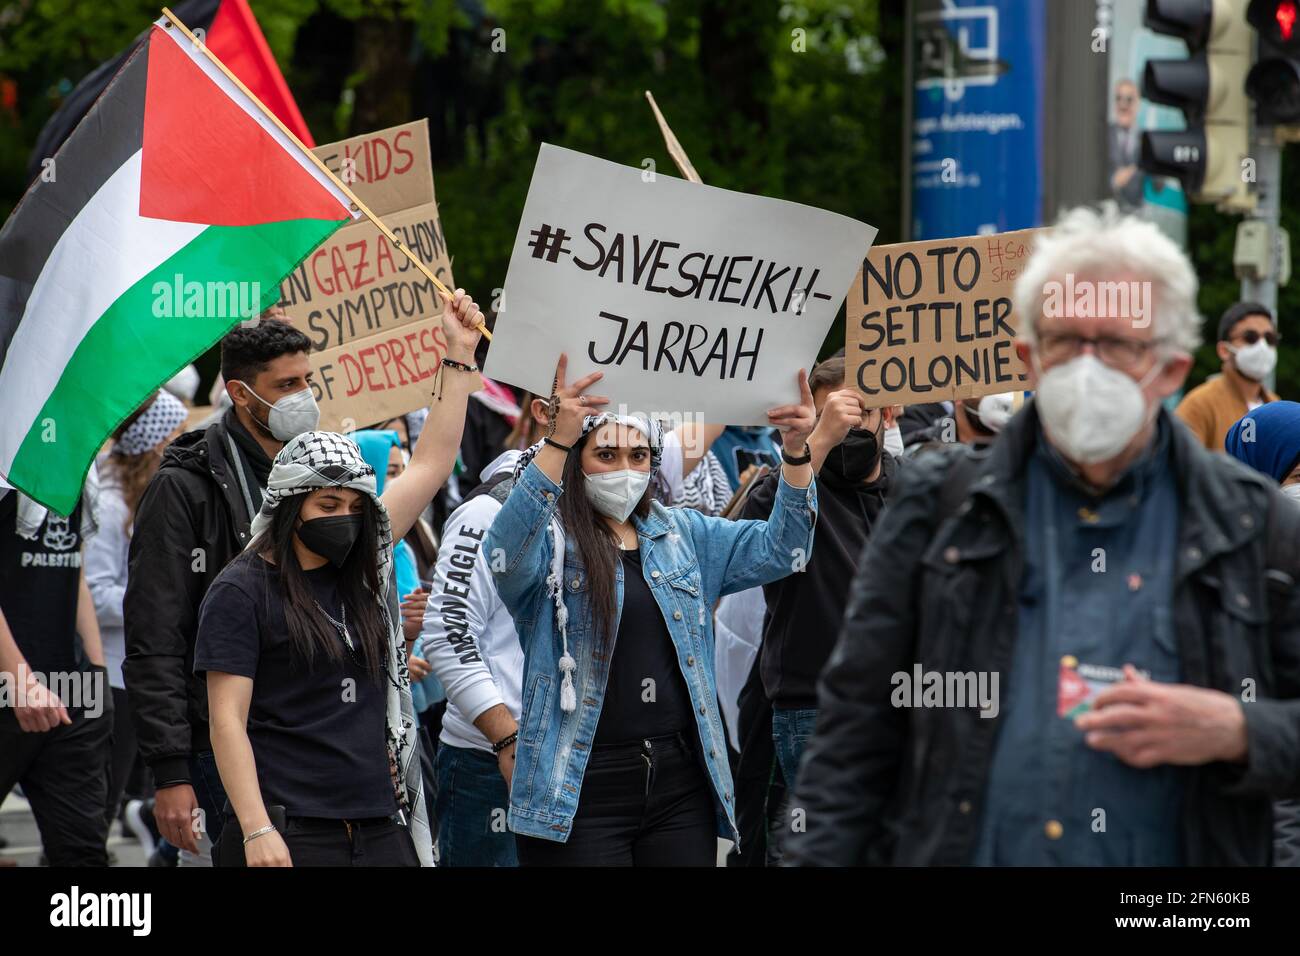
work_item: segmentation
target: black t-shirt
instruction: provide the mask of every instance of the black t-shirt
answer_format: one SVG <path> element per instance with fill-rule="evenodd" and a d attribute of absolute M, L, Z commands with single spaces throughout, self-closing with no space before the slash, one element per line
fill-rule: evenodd
<path fill-rule="evenodd" d="M 32 540 L 21 537 L 16 531 L 18 492 L 10 491 L 0 499 L 0 608 L 19 648 L 31 670 L 45 674 L 83 670 L 88 662 L 81 651 L 76 631 L 76 613 L 82 557 L 80 530 L 81 506 L 80 502 L 67 519 L 49 512 Z"/>
<path fill-rule="evenodd" d="M 623 602 L 604 701 L 594 740 L 595 745 L 616 744 L 685 731 L 693 727 L 693 716 L 689 693 L 663 614 L 643 576 L 639 550 L 622 551 L 624 578 Z"/>
<path fill-rule="evenodd" d="M 342 660 L 332 660 L 317 652 L 309 668 L 289 638 L 278 570 L 259 556 L 249 554 L 228 564 L 209 589 L 201 606 L 194 665 L 196 675 L 210 670 L 253 678 L 247 733 L 253 749 L 261 792 L 266 803 L 285 805 L 288 815 L 345 819 L 388 816 L 397 809 L 385 742 L 386 679 L 375 682 L 346 648 Z M 342 619 L 336 569 L 327 565 L 306 573 L 317 601 L 336 620 Z"/>

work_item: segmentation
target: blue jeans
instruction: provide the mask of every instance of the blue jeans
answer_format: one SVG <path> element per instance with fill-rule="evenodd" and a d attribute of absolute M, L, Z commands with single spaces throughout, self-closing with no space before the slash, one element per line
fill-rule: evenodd
<path fill-rule="evenodd" d="M 439 745 L 434 761 L 436 783 L 435 811 L 437 822 L 438 865 L 461 867 L 514 867 L 518 865 L 514 835 L 506 828 L 506 814 L 509 804 L 509 794 L 495 755 L 480 750 L 450 746 L 443 742 Z"/>
<path fill-rule="evenodd" d="M 788 791 L 793 794 L 797 774 L 804 747 L 813 734 L 817 716 L 817 709 L 783 708 L 773 708 L 772 731 L 778 763 Z"/>

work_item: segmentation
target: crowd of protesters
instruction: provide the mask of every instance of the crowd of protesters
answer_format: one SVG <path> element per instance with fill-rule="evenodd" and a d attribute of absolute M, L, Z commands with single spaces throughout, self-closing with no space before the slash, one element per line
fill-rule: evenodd
<path fill-rule="evenodd" d="M 800 400 L 769 411 L 767 426 L 679 425 L 621 411 L 596 372 L 574 379 L 561 355 L 549 397 L 482 379 L 481 311 L 459 290 L 442 313 L 447 346 L 428 410 L 345 435 L 319 431 L 306 336 L 273 314 L 224 338 L 216 414 L 186 432 L 197 373 L 182 373 L 116 430 L 67 518 L 12 493 L 0 498 L 0 671 L 13 676 L 0 718 L 0 798 L 21 785 L 51 865 L 105 865 L 116 820 L 145 842 L 150 866 L 445 866 L 714 865 L 729 840 L 728 865 L 1300 865 L 1300 549 L 1300 407 L 1269 390 L 1279 339 L 1275 317 L 1257 302 L 1232 305 L 1217 326 L 1220 372 L 1179 399 L 1201 336 L 1196 277 L 1185 255 L 1155 227 L 1112 210 L 1075 209 L 1038 242 L 1014 289 L 1027 391 L 906 407 L 868 408 L 843 353 L 789 373 Z M 1154 316 L 1058 314 L 1045 307 L 1045 287 L 1069 274 L 1079 283 L 1141 282 L 1151 289 Z"/>

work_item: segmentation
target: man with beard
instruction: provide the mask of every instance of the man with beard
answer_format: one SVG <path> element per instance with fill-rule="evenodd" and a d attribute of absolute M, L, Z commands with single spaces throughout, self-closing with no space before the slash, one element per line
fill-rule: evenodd
<path fill-rule="evenodd" d="M 316 427 L 320 415 L 311 389 L 310 340 L 286 322 L 267 317 L 254 326 L 237 326 L 221 340 L 222 373 L 232 406 L 209 427 L 182 435 L 166 449 L 161 465 L 140 499 L 129 551 L 128 581 L 124 598 L 126 656 L 123 675 L 142 754 L 153 773 L 157 792 L 153 813 L 160 835 L 189 854 L 182 862 L 206 862 L 208 845 L 220 836 L 225 799 L 208 735 L 206 684 L 191 671 L 200 604 L 214 578 L 248 542 L 249 525 L 260 507 L 273 458 L 287 440 Z"/>
<path fill-rule="evenodd" d="M 1188 392 L 1176 409 L 1176 415 L 1191 428 L 1202 445 L 1211 451 L 1224 452 L 1226 435 L 1233 424 L 1255 408 L 1278 398 L 1262 384 L 1276 366 L 1279 336 L 1271 313 L 1265 305 L 1249 302 L 1238 302 L 1228 308 L 1219 321 L 1217 352 L 1222 364 L 1222 373 Z"/>

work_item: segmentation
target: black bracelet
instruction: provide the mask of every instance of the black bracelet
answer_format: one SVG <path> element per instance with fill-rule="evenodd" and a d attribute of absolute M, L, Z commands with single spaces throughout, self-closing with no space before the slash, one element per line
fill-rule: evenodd
<path fill-rule="evenodd" d="M 518 731 L 516 730 L 492 745 L 492 753 L 498 754 L 515 742 L 518 736 Z"/>
<path fill-rule="evenodd" d="M 795 458 L 790 456 L 783 445 L 781 455 L 784 462 L 792 466 L 799 466 L 809 464 L 812 456 L 810 447 L 806 441 L 802 457 Z"/>
<path fill-rule="evenodd" d="M 471 373 L 480 371 L 477 365 L 466 364 L 450 358 L 445 357 L 441 360 L 441 364 L 455 369 Z"/>
<path fill-rule="evenodd" d="M 567 454 L 573 451 L 573 446 L 569 445 L 565 445 L 558 442 L 548 436 L 543 438 L 544 443 L 561 451 Z"/>

